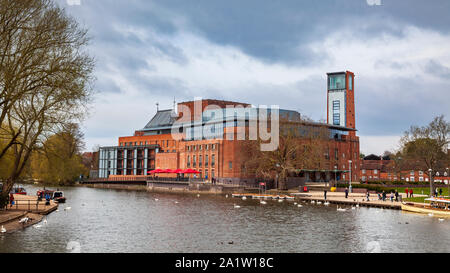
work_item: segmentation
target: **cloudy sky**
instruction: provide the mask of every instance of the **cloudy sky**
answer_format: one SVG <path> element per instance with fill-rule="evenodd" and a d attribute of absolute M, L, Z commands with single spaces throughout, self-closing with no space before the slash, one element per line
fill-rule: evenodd
<path fill-rule="evenodd" d="M 97 93 L 90 115 L 83 127 L 88 151 L 95 145 L 117 145 L 118 137 L 132 135 L 136 129 L 142 129 L 156 112 L 156 101 L 164 109 L 172 108 L 174 98 L 179 102 L 199 97 L 247 102 L 256 105 L 278 105 L 282 108 L 296 110 L 316 120 L 326 119 L 326 73 L 349 70 L 355 73 L 356 105 L 356 123 L 361 144 L 361 153 L 380 153 L 398 148 L 398 138 L 412 125 L 425 125 L 437 115 L 443 114 L 450 120 L 450 0 L 322 0 L 318 1 L 284 0 L 158 0 L 55 0 L 89 30 L 92 40 L 88 50 L 97 61 L 95 89 Z"/>

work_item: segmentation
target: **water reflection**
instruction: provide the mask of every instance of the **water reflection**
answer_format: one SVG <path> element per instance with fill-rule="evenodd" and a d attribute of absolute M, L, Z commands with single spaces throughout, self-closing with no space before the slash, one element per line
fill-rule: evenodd
<path fill-rule="evenodd" d="M 246 200 L 209 196 L 164 194 L 83 188 L 64 188 L 68 203 L 60 205 L 59 211 L 47 216 L 47 223 L 38 228 L 30 228 L 0 237 L 0 252 L 194 252 L 198 253 L 257 252 L 411 252 L 449 252 L 450 226 L 450 219 L 441 222 L 436 218 L 398 211 L 367 208 L 337 212 L 333 204 L 328 207 L 303 203 L 301 208 L 294 206 L 292 202 L 279 202 L 268 201 L 268 205 L 261 205 L 255 200 Z M 37 188 L 28 185 L 29 192 L 36 192 Z M 233 204 L 241 205 L 240 209 L 235 209 Z M 71 207 L 71 210 L 64 211 L 64 207 Z"/>

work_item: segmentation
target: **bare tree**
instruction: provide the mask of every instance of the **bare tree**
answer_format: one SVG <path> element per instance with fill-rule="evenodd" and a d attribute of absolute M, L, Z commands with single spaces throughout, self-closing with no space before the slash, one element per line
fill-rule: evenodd
<path fill-rule="evenodd" d="M 1 129 L 0 136 L 6 144 L 0 152 L 0 158 L 5 155 L 8 151 L 12 151 L 14 162 L 0 197 L 0 207 L 4 206 L 8 193 L 16 182 L 26 165 L 36 144 L 44 141 L 46 136 L 75 121 L 81 120 L 85 115 L 92 93 L 91 84 L 93 80 L 92 75 L 94 60 L 83 50 L 88 43 L 87 30 L 80 28 L 77 22 L 70 17 L 51 0 L 0 0 L 0 119 Z"/>
<path fill-rule="evenodd" d="M 406 131 L 404 137 L 401 139 L 402 153 L 409 164 L 414 163 L 415 166 L 426 170 L 424 171 L 433 170 L 430 174 L 430 195 L 432 195 L 434 188 L 434 181 L 433 177 L 438 168 L 443 168 L 448 162 L 447 148 L 450 140 L 450 123 L 445 120 L 443 115 L 436 117 L 429 125 L 421 127 L 412 126 L 409 131 Z"/>

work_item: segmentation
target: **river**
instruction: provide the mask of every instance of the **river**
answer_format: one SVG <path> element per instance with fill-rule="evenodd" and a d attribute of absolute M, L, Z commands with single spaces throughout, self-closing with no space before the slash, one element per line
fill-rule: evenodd
<path fill-rule="evenodd" d="M 63 188 L 68 202 L 60 205 L 59 210 L 47 216 L 47 222 L 10 234 L 0 235 L 0 253 L 14 252 L 53 253 L 75 252 L 164 253 L 172 252 L 181 253 L 219 253 L 252 252 L 259 253 L 276 252 L 287 253 L 322 252 L 326 253 L 371 252 L 450 252 L 450 218 L 440 222 L 438 218 L 392 210 L 371 208 L 361 208 L 338 213 L 334 204 L 329 207 L 302 203 L 303 207 L 299 208 L 289 201 L 282 202 L 268 201 L 268 205 L 260 205 L 258 201 L 227 198 L 220 196 L 205 196 L 151 193 L 142 191 L 128 191 L 75 187 Z M 26 188 L 30 194 L 34 194 L 38 188 L 29 184 Z M 234 204 L 242 206 L 235 210 Z M 70 210 L 63 209 L 71 206 Z"/>

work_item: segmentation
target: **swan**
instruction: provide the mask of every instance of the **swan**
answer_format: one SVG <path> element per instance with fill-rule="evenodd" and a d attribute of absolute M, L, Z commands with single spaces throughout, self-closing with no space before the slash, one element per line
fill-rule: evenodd
<path fill-rule="evenodd" d="M 228 198 L 229 197 L 228 194 L 224 197 Z"/>
<path fill-rule="evenodd" d="M 198 199 L 200 196 L 200 194 L 197 194 Z"/>
<path fill-rule="evenodd" d="M 46 225 L 47 223 L 47 219 L 46 217 L 43 221 Z"/>
<path fill-rule="evenodd" d="M 318 205 L 322 204 L 322 202 L 318 201 L 317 203 Z"/>
<path fill-rule="evenodd" d="M 344 212 L 348 210 L 346 209 L 345 209 L 337 207 L 337 211 Z"/>
<path fill-rule="evenodd" d="M 356 208 L 359 208 L 360 207 L 359 204 L 356 204 Z"/>
<path fill-rule="evenodd" d="M 235 204 L 234 203 L 234 207 L 235 209 L 240 208 L 240 206 Z"/>
<path fill-rule="evenodd" d="M 30 220 L 29 219 L 28 217 L 25 217 L 21 219 L 20 218 L 19 223 L 26 223 Z"/>
<path fill-rule="evenodd" d="M 352 208 L 350 209 L 354 210 L 357 208 L 352 206 Z"/>
<path fill-rule="evenodd" d="M 36 225 L 32 227 L 36 228 L 41 228 L 43 226 L 41 225 Z"/>
<path fill-rule="evenodd" d="M 243 199 L 241 200 L 247 200 L 247 197 L 245 196 L 241 198 Z"/>
<path fill-rule="evenodd" d="M 281 199 L 279 199 L 278 202 L 280 202 L 280 203 L 284 201 Z"/>
<path fill-rule="evenodd" d="M 311 201 L 311 204 L 315 204 L 315 201 Z"/>
<path fill-rule="evenodd" d="M 264 204 L 267 204 L 267 202 L 262 200 L 261 199 L 260 204 L 266 205 Z"/>
<path fill-rule="evenodd" d="M 297 205 L 299 203 L 295 202 L 294 201 L 294 205 Z"/>
<path fill-rule="evenodd" d="M 329 202 L 325 202 L 324 204 L 325 206 L 329 206 L 331 204 Z"/>
<path fill-rule="evenodd" d="M 442 222 L 445 220 L 443 218 L 439 218 L 439 221 Z"/>
<path fill-rule="evenodd" d="M 299 208 L 303 207 L 303 206 L 299 204 L 298 206 Z"/>
<path fill-rule="evenodd" d="M 70 210 L 71 210 L 71 207 L 68 207 L 64 209 L 65 211 Z"/>
<path fill-rule="evenodd" d="M 175 200 L 175 204 L 178 204 L 180 202 L 176 201 Z"/>
<path fill-rule="evenodd" d="M 0 232 L 2 233 L 6 233 L 7 230 L 5 229 L 3 225 L 2 224 Z"/>
<path fill-rule="evenodd" d="M 433 213 L 429 213 L 429 214 L 427 215 L 431 217 L 435 215 Z"/>
<path fill-rule="evenodd" d="M 153 200 L 158 201 L 160 200 L 156 198 Z"/>

